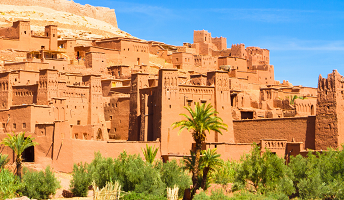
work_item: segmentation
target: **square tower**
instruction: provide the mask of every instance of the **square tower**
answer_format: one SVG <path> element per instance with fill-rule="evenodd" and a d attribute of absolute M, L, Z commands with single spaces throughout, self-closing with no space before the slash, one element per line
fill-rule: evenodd
<path fill-rule="evenodd" d="M 344 106 L 344 78 L 335 69 L 330 75 L 329 73 L 327 78 L 322 78 L 321 74 L 319 77 L 318 84 L 318 91 L 316 115 L 315 140 L 315 150 L 325 150 L 329 147 L 337 148 L 341 146 L 344 142 L 344 112 L 343 114 Z"/>
<path fill-rule="evenodd" d="M 49 38 L 49 50 L 56 51 L 58 46 L 57 37 L 57 26 L 55 25 L 47 25 L 49 26 L 45 26 L 45 36 Z"/>
<path fill-rule="evenodd" d="M 211 33 L 207 32 L 209 31 L 203 30 L 194 30 L 194 43 L 201 43 L 208 44 L 212 43 L 212 40 Z"/>

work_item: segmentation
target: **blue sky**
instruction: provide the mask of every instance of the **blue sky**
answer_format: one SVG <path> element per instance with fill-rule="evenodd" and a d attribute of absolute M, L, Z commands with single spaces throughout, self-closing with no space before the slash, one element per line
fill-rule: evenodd
<path fill-rule="evenodd" d="M 115 9 L 119 28 L 141 39 L 159 41 L 174 45 L 180 45 L 184 42 L 193 42 L 193 30 L 208 30 L 214 38 L 222 36 L 227 38 L 227 46 L 238 43 L 243 43 L 247 46 L 257 46 L 270 50 L 270 64 L 275 65 L 275 80 L 289 80 L 292 84 L 312 87 L 316 87 L 319 74 L 326 76 L 335 68 L 344 76 L 344 40 L 343 36 L 344 28 L 344 1 L 297 0 L 277 1 L 255 1 L 251 0 L 239 1 L 200 1 L 177 0 L 167 1 L 162 0 L 140 1 L 131 0 L 125 1 L 100 0 L 96 1 L 86 0 L 75 0 L 77 3 L 108 7 Z"/>

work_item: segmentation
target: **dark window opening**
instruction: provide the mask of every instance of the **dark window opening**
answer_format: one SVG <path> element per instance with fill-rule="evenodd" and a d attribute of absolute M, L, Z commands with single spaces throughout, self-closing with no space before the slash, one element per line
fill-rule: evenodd
<path fill-rule="evenodd" d="M 34 162 L 34 146 L 32 146 L 27 148 L 26 148 L 22 154 L 22 158 L 24 162 Z"/>
<path fill-rule="evenodd" d="M 81 124 L 81 120 L 77 120 L 77 125 L 80 125 Z"/>
<path fill-rule="evenodd" d="M 242 111 L 241 114 L 241 119 L 253 119 L 253 112 L 247 111 Z"/>

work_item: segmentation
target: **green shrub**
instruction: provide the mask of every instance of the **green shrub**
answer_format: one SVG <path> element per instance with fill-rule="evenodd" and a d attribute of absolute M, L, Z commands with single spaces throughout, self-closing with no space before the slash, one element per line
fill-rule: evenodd
<path fill-rule="evenodd" d="M 53 172 L 51 171 L 49 166 L 45 169 L 44 173 L 43 171 L 35 172 L 37 171 L 31 171 L 25 168 L 24 170 L 24 174 L 22 180 L 23 184 L 21 190 L 21 191 L 24 196 L 28 196 L 29 198 L 40 199 L 48 199 L 50 196 L 55 194 L 57 189 L 61 187 L 59 182 L 56 178 Z"/>
<path fill-rule="evenodd" d="M 128 155 L 125 151 L 120 154 L 119 158 L 114 160 L 114 167 L 116 179 L 120 182 L 123 190 L 127 192 L 130 191 L 135 191 L 136 193 L 140 193 L 151 194 L 157 196 L 163 195 L 166 188 L 166 185 L 162 182 L 159 170 L 154 168 L 151 164 L 144 162 L 139 155 Z"/>
<path fill-rule="evenodd" d="M 296 190 L 295 196 L 298 196 L 304 199 L 344 199 L 344 192 L 342 188 L 344 188 L 344 152 L 342 149 L 341 151 L 329 149 L 328 151 L 320 153 L 318 151 L 316 155 L 311 152 L 308 154 L 307 159 L 299 155 L 295 157 L 291 157 L 291 160 L 289 166 L 294 174 L 294 179 L 293 179 Z"/>
<path fill-rule="evenodd" d="M 2 169 L 0 172 L 0 199 L 8 199 L 13 198 L 15 197 L 18 190 L 21 186 L 21 184 L 17 176 L 16 177 L 13 173 L 6 169 Z"/>
<path fill-rule="evenodd" d="M 191 176 L 188 175 L 184 170 L 182 166 L 178 165 L 177 161 L 176 160 L 172 160 L 165 163 L 160 162 L 158 168 L 160 168 L 160 172 L 162 181 L 165 183 L 166 187 L 172 188 L 176 185 L 179 188 L 178 195 L 180 198 L 183 197 L 185 189 L 189 188 L 192 183 Z"/>
<path fill-rule="evenodd" d="M 248 200 L 246 199 L 253 200 L 276 200 L 272 197 L 268 197 L 260 194 L 256 194 L 249 192 L 245 190 L 241 191 L 240 193 L 236 193 L 233 198 L 232 196 L 230 199 L 233 200 Z"/>
<path fill-rule="evenodd" d="M 105 186 L 107 182 L 114 181 L 116 180 L 115 172 L 114 167 L 114 160 L 111 158 L 105 158 L 101 156 L 100 152 L 97 152 L 93 161 L 87 166 L 88 176 L 89 176 L 91 181 L 95 180 L 95 184 L 101 189 Z"/>
<path fill-rule="evenodd" d="M 294 178 L 291 169 L 286 166 L 283 159 L 272 153 L 268 151 L 268 150 L 261 155 L 261 152 L 258 146 L 254 144 L 250 154 L 248 154 L 241 159 L 241 163 L 238 168 L 233 189 L 234 190 L 244 189 L 250 186 L 249 190 L 252 190 L 261 194 L 275 194 L 273 195 L 280 194 L 290 195 L 295 192 L 292 179 Z"/>
<path fill-rule="evenodd" d="M 83 164 L 81 162 L 79 166 L 75 164 L 74 163 L 73 170 L 73 177 L 71 181 L 70 187 L 73 194 L 74 195 L 78 197 L 86 197 L 88 192 L 88 188 L 91 184 L 91 180 L 87 172 L 87 163 Z"/>
<path fill-rule="evenodd" d="M 225 192 L 221 189 L 216 189 L 218 190 L 212 190 L 211 193 L 210 199 L 213 200 L 229 200 L 230 198 L 223 193 Z"/>
<path fill-rule="evenodd" d="M 3 167 L 4 168 L 5 165 L 9 162 L 8 155 L 4 154 L 4 155 L 0 153 L 0 171 Z"/>
<path fill-rule="evenodd" d="M 125 194 L 124 194 L 121 199 L 126 200 L 166 200 L 166 197 L 162 196 L 164 195 L 157 196 L 149 194 L 139 193 L 133 192 L 129 192 Z"/>
<path fill-rule="evenodd" d="M 211 198 L 203 191 L 202 191 L 199 193 L 194 195 L 193 200 L 211 200 Z"/>
<path fill-rule="evenodd" d="M 235 181 L 236 171 L 240 164 L 238 162 L 232 161 L 226 161 L 223 166 L 215 168 L 214 172 L 210 174 L 210 179 L 212 183 L 220 184 L 224 186 Z"/>

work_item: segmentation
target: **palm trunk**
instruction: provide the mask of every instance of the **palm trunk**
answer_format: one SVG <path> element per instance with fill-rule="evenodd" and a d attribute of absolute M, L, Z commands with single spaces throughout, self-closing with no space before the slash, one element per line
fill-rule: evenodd
<path fill-rule="evenodd" d="M 204 191 L 206 188 L 205 189 L 206 186 L 207 176 L 210 169 L 209 167 L 205 167 L 203 170 L 203 177 L 201 185 L 201 187 Z"/>
<path fill-rule="evenodd" d="M 193 189 L 191 195 L 191 200 L 196 192 L 196 191 L 199 187 L 198 181 L 199 173 L 199 168 L 200 162 L 199 164 L 200 159 L 200 155 L 202 146 L 202 143 L 196 141 L 195 158 L 195 165 L 194 165 L 192 178 L 193 184 Z"/>
<path fill-rule="evenodd" d="M 21 158 L 17 156 L 16 161 L 16 165 L 17 175 L 21 180 L 22 170 L 22 165 Z"/>

